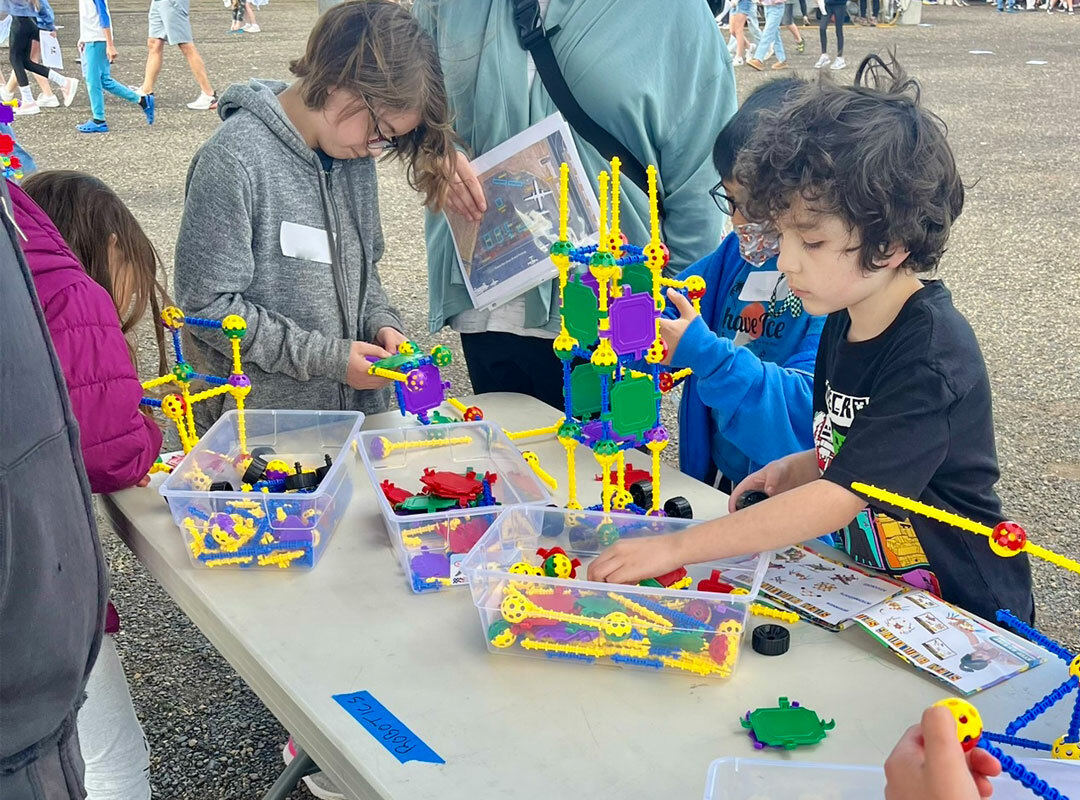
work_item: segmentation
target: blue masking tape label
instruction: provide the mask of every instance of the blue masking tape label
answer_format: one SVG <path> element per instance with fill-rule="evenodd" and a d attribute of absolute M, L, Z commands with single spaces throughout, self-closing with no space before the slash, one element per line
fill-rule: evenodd
<path fill-rule="evenodd" d="M 331 696 L 402 764 L 411 761 L 444 764 L 444 760 L 368 692 L 364 690 L 348 694 L 339 694 Z"/>

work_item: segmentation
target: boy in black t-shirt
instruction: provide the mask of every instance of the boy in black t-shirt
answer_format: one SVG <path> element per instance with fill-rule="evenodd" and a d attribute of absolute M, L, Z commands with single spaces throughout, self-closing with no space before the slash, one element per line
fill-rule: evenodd
<path fill-rule="evenodd" d="M 975 336 L 941 282 L 919 278 L 936 268 L 965 195 L 941 120 L 920 106 L 918 85 L 897 66 L 871 55 L 860 67 L 853 88 L 822 82 L 802 90 L 777 114 L 763 116 L 752 142 L 740 153 L 735 175 L 749 196 L 744 213 L 750 218 L 775 224 L 782 236 L 778 266 L 809 314 L 828 314 L 816 362 L 813 427 L 815 448 L 780 459 L 746 478 L 732 493 L 732 502 L 747 490 L 763 490 L 770 499 L 673 536 L 623 541 L 604 551 L 588 568 L 589 579 L 626 583 L 665 573 L 685 564 L 782 547 L 837 531 L 839 543 L 858 563 L 891 573 L 987 619 L 1002 607 L 1029 621 L 1034 615 L 1030 568 L 1025 554 L 1003 559 L 991 551 L 988 540 L 921 517 L 909 519 L 888 506 L 872 505 L 849 488 L 854 480 L 876 485 L 993 526 L 1003 518 L 994 485 L 998 477 L 988 376 Z"/>

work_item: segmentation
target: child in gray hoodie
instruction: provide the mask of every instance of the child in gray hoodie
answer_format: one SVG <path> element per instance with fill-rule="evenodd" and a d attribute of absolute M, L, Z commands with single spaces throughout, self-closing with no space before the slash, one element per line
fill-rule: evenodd
<path fill-rule="evenodd" d="M 390 395 L 386 381 L 366 374 L 370 362 L 394 353 L 404 337 L 402 318 L 382 287 L 377 267 L 384 245 L 379 215 L 375 158 L 388 152 L 405 162 L 409 179 L 430 204 L 440 205 L 447 188 L 446 160 L 453 142 L 441 71 L 434 43 L 407 12 L 391 0 L 354 0 L 329 9 L 314 26 L 304 55 L 289 66 L 297 80 L 291 84 L 256 80 L 229 88 L 218 103 L 223 125 L 196 154 L 188 171 L 186 200 L 175 257 L 175 296 L 186 314 L 213 319 L 239 314 L 249 326 L 242 347 L 245 369 L 255 385 L 248 404 L 263 408 L 348 409 L 374 413 L 387 409 Z M 231 369 L 228 341 L 213 331 L 192 327 L 198 354 L 209 371 L 226 375 Z M 197 408 L 197 425 L 203 429 L 221 414 L 223 402 L 208 401 Z"/>

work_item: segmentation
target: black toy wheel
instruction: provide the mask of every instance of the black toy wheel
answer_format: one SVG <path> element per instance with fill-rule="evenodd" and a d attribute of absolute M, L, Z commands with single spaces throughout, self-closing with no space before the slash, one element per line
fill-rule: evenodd
<path fill-rule="evenodd" d="M 740 510 L 769 498 L 769 495 L 761 491 L 752 490 L 744 493 L 737 498 L 735 506 L 736 510 Z"/>
<path fill-rule="evenodd" d="M 653 486 L 651 480 L 640 480 L 630 485 L 629 492 L 632 498 L 634 504 L 642 508 L 647 509 L 651 507 L 653 499 Z"/>
<path fill-rule="evenodd" d="M 665 516 L 685 519 L 692 519 L 693 515 L 692 508 L 688 500 L 682 496 L 675 496 L 667 500 L 664 505 Z"/>

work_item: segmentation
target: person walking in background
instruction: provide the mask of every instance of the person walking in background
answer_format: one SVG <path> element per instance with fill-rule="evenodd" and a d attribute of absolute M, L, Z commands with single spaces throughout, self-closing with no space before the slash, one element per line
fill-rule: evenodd
<path fill-rule="evenodd" d="M 55 26 L 54 15 L 48 0 L 39 0 L 38 13 L 36 21 L 40 34 L 34 38 L 31 44 L 30 59 L 36 62 L 41 62 L 40 31 L 55 32 Z M 59 106 L 59 102 L 47 78 L 34 73 L 34 78 L 39 87 L 39 93 L 36 102 L 40 108 L 55 108 Z M 0 87 L 0 101 L 9 102 L 14 99 L 18 84 L 13 70 L 4 86 Z M 1 29 L 4 40 L 9 38 L 12 18 L 8 15 L 5 20 L 7 24 Z"/>
<path fill-rule="evenodd" d="M 154 98 L 152 94 L 141 94 L 112 78 L 110 65 L 118 55 L 112 36 L 111 22 L 107 0 L 79 0 L 80 24 L 80 35 L 79 44 L 83 59 L 84 72 L 92 113 L 91 119 L 77 126 L 77 130 L 83 133 L 103 133 L 109 130 L 105 120 L 105 91 L 139 106 L 145 114 L 149 124 L 154 124 Z"/>
<path fill-rule="evenodd" d="M 762 35 L 755 48 L 755 57 L 746 61 L 746 65 L 760 71 L 765 68 L 764 64 L 769 55 L 769 48 L 772 47 L 778 61 L 773 65 L 772 70 L 781 70 L 787 68 L 786 57 L 780 33 L 780 27 L 786 5 L 784 0 L 763 0 L 762 4 L 765 12 L 765 26 Z"/>
<path fill-rule="evenodd" d="M 813 68 L 819 69 L 830 65 L 830 59 L 827 52 L 827 44 L 828 40 L 827 31 L 830 18 L 834 20 L 835 24 L 837 45 L 837 58 L 831 63 L 830 69 L 839 70 L 846 67 L 846 62 L 843 57 L 844 43 L 844 36 L 843 29 L 846 12 L 846 2 L 842 0 L 825 0 L 825 11 L 821 15 L 819 23 L 819 31 L 821 51 L 821 55 Z"/>
<path fill-rule="evenodd" d="M 154 87 L 162 66 L 165 44 L 176 45 L 184 55 L 191 71 L 201 90 L 199 97 L 186 106 L 192 110 L 212 110 L 217 108 L 217 96 L 210 82 L 205 65 L 194 43 L 189 16 L 189 0 L 151 0 L 149 15 L 148 51 L 143 84 L 140 89 L 140 94 L 153 98 Z"/>
<path fill-rule="evenodd" d="M 31 55 L 32 42 L 40 36 L 37 20 L 40 8 L 40 0 L 4 0 L 0 5 L 0 10 L 6 10 L 12 17 L 9 50 L 9 59 L 19 87 L 19 105 L 14 114 L 22 116 L 40 113 L 40 108 L 32 94 L 27 73 L 31 72 L 48 80 L 62 89 L 64 106 L 70 106 L 78 89 L 79 80 L 65 76 L 32 60 Z"/>

